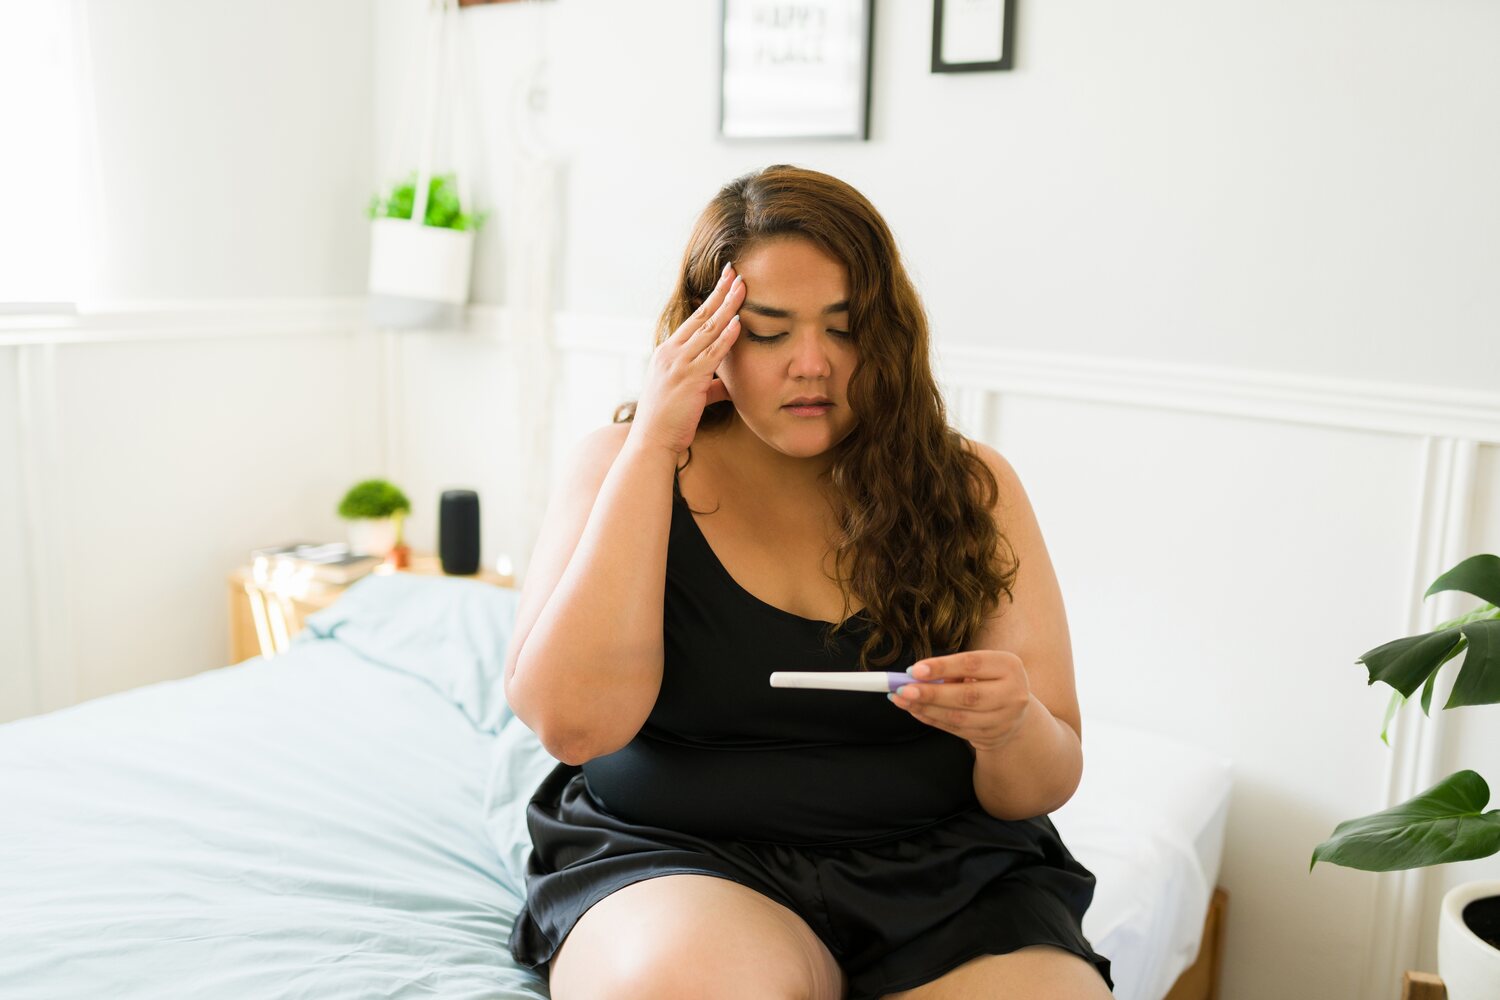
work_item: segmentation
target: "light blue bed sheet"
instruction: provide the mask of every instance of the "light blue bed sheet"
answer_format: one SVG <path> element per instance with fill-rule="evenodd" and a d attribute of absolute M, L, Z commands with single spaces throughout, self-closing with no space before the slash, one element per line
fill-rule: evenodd
<path fill-rule="evenodd" d="M 500 676 L 517 594 L 472 581 L 399 575 L 360 580 L 337 604 L 314 616 L 289 653 L 98 699 L 53 713 L 0 726 L 0 997 L 16 1000 L 98 997 L 307 998 L 435 997 L 546 1000 L 544 981 L 512 963 L 506 942 L 524 893 L 526 799 L 554 762 L 504 705 Z"/>
<path fill-rule="evenodd" d="M 428 997 L 546 1000 L 545 983 L 509 959 L 508 936 L 523 899 L 529 843 L 524 811 L 533 790 L 556 762 L 504 704 L 502 674 L 518 594 L 473 581 L 403 574 L 361 579 L 334 605 L 314 616 L 289 653 L 112 696 L 0 727 L 0 1000 L 318 998 Z M 1200 949 L 1203 916 L 1219 870 L 1228 811 L 1231 761 L 1153 734 L 1092 717 L 1084 732 L 1085 776 L 1076 795 L 1052 817 L 1074 855 L 1099 878 L 1083 930 L 1097 951 L 1112 959 L 1119 1000 L 1159 1000 Z"/>

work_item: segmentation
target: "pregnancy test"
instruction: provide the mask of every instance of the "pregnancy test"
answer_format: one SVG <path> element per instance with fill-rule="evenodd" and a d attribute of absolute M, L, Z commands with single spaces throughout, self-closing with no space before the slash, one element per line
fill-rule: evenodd
<path fill-rule="evenodd" d="M 918 683 L 943 683 L 943 679 L 924 681 L 903 672 L 852 672 L 780 671 L 769 674 L 771 687 L 877 692 L 890 693 L 907 684 Z"/>

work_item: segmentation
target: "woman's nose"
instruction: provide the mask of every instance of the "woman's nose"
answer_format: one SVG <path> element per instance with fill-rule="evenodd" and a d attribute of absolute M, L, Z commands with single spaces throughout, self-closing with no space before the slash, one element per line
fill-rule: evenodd
<path fill-rule="evenodd" d="M 791 364 L 791 374 L 803 376 L 825 376 L 831 367 L 827 345 L 823 343 L 820 337 L 813 335 L 800 337 L 793 342 L 793 356 Z"/>

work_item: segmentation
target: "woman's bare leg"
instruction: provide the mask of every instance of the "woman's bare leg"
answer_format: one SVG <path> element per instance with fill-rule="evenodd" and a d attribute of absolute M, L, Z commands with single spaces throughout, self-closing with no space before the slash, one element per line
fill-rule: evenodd
<path fill-rule="evenodd" d="M 1113 995 L 1095 966 L 1079 956 L 1059 947 L 1048 945 L 1033 945 L 1005 954 L 979 956 L 921 987 L 885 995 L 881 1000 L 985 1000 L 1002 997 L 1012 1000 L 1108 1000 Z"/>
<path fill-rule="evenodd" d="M 799 916 L 770 898 L 731 880 L 706 875 L 682 874 L 655 877 L 626 886 L 597 903 L 582 916 L 553 957 L 550 967 L 550 989 L 553 1000 L 741 1000 L 842 1000 L 847 987 L 843 973 L 825 945 Z"/>

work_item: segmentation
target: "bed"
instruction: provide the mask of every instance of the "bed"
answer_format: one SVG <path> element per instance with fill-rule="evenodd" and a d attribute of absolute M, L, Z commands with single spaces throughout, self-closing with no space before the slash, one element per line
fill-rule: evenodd
<path fill-rule="evenodd" d="M 116 694 L 0 727 L 0 996 L 15 1000 L 85 997 L 319 998 L 428 997 L 546 1000 L 545 982 L 511 963 L 506 942 L 524 893 L 526 800 L 554 761 L 504 704 L 500 678 L 518 593 L 465 579 L 398 574 L 366 577 L 332 606 L 312 616 L 287 653 Z M 1229 762 L 1162 737 L 1089 718 L 1085 732 L 1086 773 L 1081 788 L 1053 820 L 1074 854 L 1099 877 L 1084 933 L 1112 963 L 1117 998 L 1172 1000 L 1206 1000 L 1212 993 L 1187 982 L 1195 968 L 1212 983 L 1215 930 L 1208 934 L 1230 788 Z"/>

